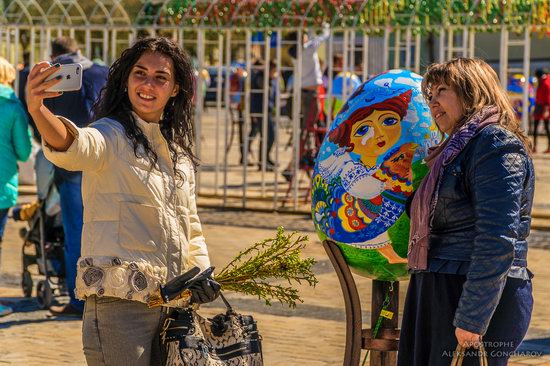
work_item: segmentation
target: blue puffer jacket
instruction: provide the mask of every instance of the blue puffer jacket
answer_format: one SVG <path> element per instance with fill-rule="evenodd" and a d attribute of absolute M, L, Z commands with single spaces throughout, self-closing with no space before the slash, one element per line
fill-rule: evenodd
<path fill-rule="evenodd" d="M 18 172 L 17 161 L 27 161 L 31 152 L 31 132 L 28 126 L 28 122 L 26 114 L 20 102 L 14 92 L 10 87 L 0 84 L 0 192 L 0 208 L 8 208 L 16 204 L 18 193 Z"/>
<path fill-rule="evenodd" d="M 507 276 L 528 279 L 527 262 L 527 244 L 526 239 L 529 234 L 535 181 L 533 163 L 521 141 L 512 133 L 497 125 L 490 125 L 479 132 L 466 146 L 453 162 L 446 167 L 439 191 L 439 197 L 434 213 L 430 237 L 429 270 L 433 272 L 451 273 L 442 269 L 456 268 L 456 274 L 465 274 L 467 277 L 455 316 L 454 325 L 463 329 L 484 335 L 501 296 Z"/>

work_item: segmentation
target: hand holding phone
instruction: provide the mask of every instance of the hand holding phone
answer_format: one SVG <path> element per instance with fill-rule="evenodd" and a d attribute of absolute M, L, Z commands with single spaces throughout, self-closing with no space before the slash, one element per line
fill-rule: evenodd
<path fill-rule="evenodd" d="M 34 66 L 28 76 L 26 88 L 26 96 L 27 108 L 42 136 L 43 140 L 53 149 L 57 151 L 66 151 L 74 141 L 73 135 L 69 132 L 63 122 L 52 113 L 43 103 L 45 99 L 55 98 L 60 96 L 62 92 L 51 92 L 46 90 L 54 87 L 61 82 L 62 75 L 58 75 L 48 81 L 45 81 L 60 70 L 61 65 L 58 63 L 53 65 L 46 61 L 41 61 Z M 80 67 L 79 74 L 83 71 Z"/>
<path fill-rule="evenodd" d="M 80 89 L 82 85 L 82 65 L 78 63 L 72 64 L 61 64 L 58 70 L 48 77 L 45 81 L 48 81 L 60 77 L 60 81 L 56 84 L 45 91 L 48 92 L 56 92 L 75 91 Z"/>

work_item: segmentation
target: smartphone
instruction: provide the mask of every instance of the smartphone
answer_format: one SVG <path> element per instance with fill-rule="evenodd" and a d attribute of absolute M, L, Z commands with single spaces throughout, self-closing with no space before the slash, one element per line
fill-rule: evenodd
<path fill-rule="evenodd" d="M 187 280 L 187 284 L 186 288 L 188 288 L 196 282 L 199 282 L 211 277 L 212 274 L 215 268 L 211 266 L 188 281 Z"/>
<path fill-rule="evenodd" d="M 82 85 L 82 65 L 78 63 L 72 64 L 62 64 L 57 71 L 47 78 L 46 81 L 53 79 L 60 75 L 63 77 L 60 82 L 45 91 L 50 92 L 56 92 L 75 91 L 80 89 Z"/>

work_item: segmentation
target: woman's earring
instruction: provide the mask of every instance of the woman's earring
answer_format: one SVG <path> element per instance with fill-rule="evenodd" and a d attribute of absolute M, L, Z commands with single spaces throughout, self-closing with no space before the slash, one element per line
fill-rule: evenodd
<path fill-rule="evenodd" d="M 128 90 L 126 86 L 124 89 L 124 92 L 127 92 Z"/>

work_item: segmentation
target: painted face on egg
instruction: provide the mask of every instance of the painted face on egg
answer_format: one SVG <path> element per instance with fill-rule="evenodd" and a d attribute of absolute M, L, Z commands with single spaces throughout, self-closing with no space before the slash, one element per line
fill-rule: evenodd
<path fill-rule="evenodd" d="M 384 111 L 374 110 L 369 116 L 353 125 L 353 129 L 350 137 L 350 141 L 353 145 L 353 151 L 361 156 L 364 163 L 371 158 L 375 159 L 386 152 L 399 140 L 401 133 L 401 118 L 396 112 L 389 110 Z"/>
<path fill-rule="evenodd" d="M 396 145 L 401 136 L 402 130 L 401 121 L 407 112 L 408 106 L 411 100 L 412 90 L 406 90 L 399 94 L 374 104 L 359 108 L 352 112 L 346 120 L 333 130 L 329 132 L 328 139 L 332 142 L 337 144 L 341 147 L 346 147 L 348 151 L 358 154 L 362 163 L 367 167 L 372 168 L 376 166 L 378 157 L 383 155 Z"/>

